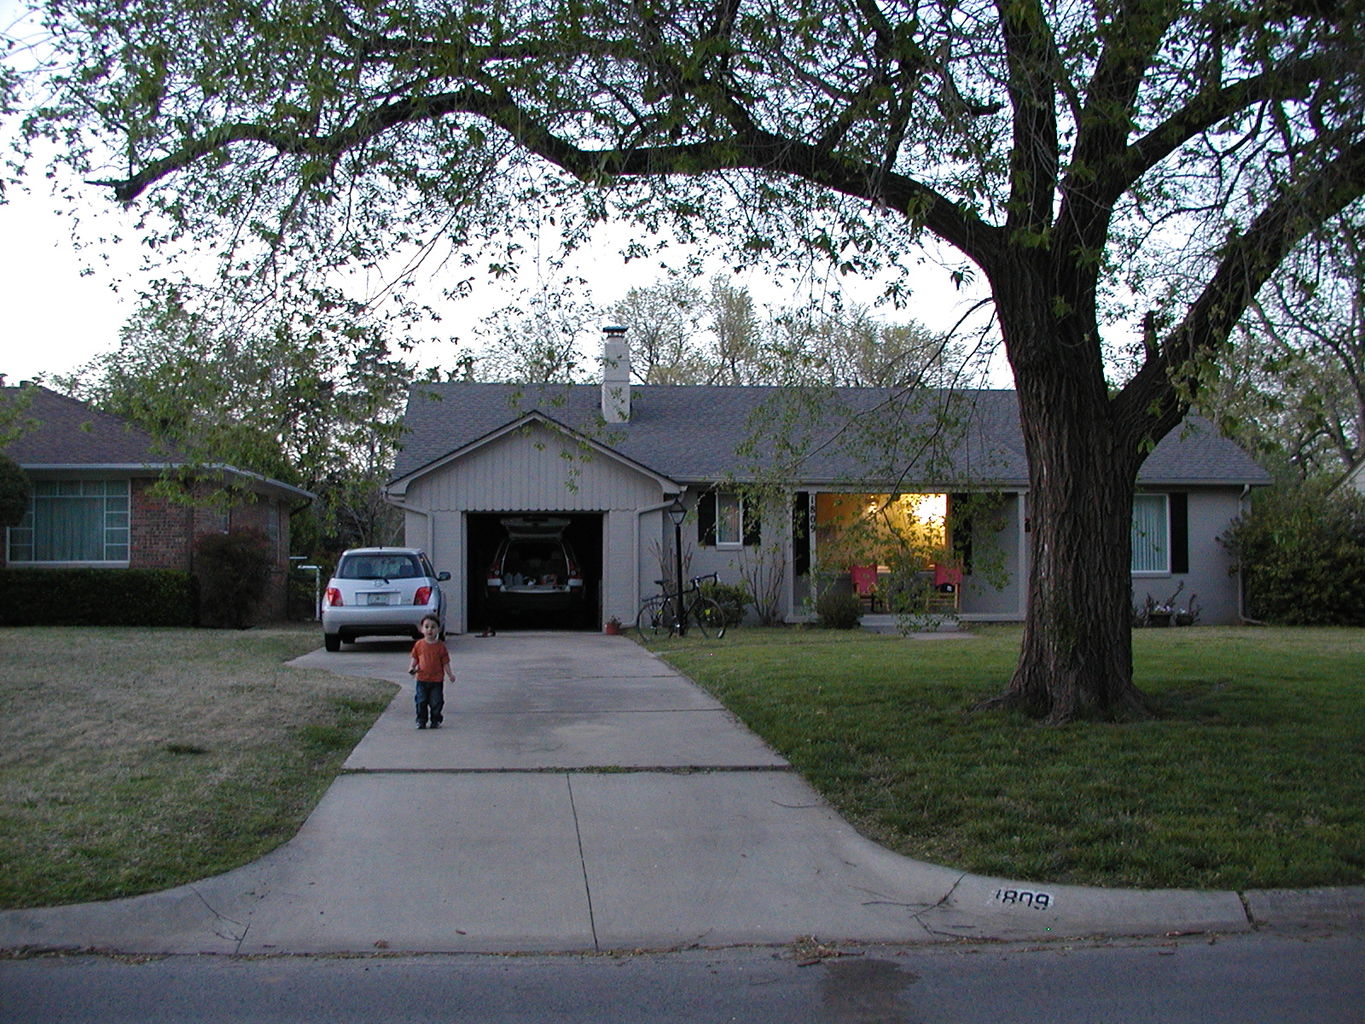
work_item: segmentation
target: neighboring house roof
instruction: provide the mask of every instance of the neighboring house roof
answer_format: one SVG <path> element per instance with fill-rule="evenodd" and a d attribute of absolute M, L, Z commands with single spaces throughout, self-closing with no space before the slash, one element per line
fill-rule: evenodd
<path fill-rule="evenodd" d="M 54 472 L 156 473 L 189 465 L 182 454 L 158 445 L 152 436 L 125 419 L 38 385 L 25 385 L 20 388 L 0 388 L 0 402 L 20 402 L 19 421 L 27 426 L 18 438 L 3 448 L 26 471 Z M 225 465 L 194 466 L 207 473 L 224 475 L 249 482 L 254 489 L 288 498 L 312 500 L 315 496 L 304 489 L 248 471 Z"/>
<path fill-rule="evenodd" d="M 448 383 L 419 385 L 412 389 L 405 418 L 406 435 L 394 470 L 395 483 L 430 472 L 455 452 L 468 450 L 533 412 L 575 434 L 583 434 L 658 475 L 685 482 L 755 479 L 775 469 L 781 478 L 812 485 L 875 481 L 883 485 L 973 483 L 1025 489 L 1029 475 L 1014 391 L 856 388 L 801 389 L 770 387 L 634 385 L 632 389 L 629 421 L 606 425 L 600 415 L 601 385 L 516 385 Z M 1157 445 L 1138 476 L 1143 485 L 1264 484 L 1270 477 L 1240 448 L 1220 435 L 1208 421 L 1193 417 Z"/>

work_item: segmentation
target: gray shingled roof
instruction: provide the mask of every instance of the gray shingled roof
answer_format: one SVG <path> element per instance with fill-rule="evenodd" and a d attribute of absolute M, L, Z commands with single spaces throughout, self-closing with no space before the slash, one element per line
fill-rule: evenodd
<path fill-rule="evenodd" d="M 5 448 L 6 453 L 22 466 L 131 466 L 167 462 L 166 452 L 157 450 L 151 436 L 120 417 L 100 411 L 84 403 L 37 385 L 0 390 L 0 401 L 25 403 L 20 418 L 34 421 L 34 426 Z"/>
<path fill-rule="evenodd" d="M 900 392 L 888 389 L 844 388 L 805 391 L 766 387 L 692 386 L 633 386 L 630 421 L 605 426 L 600 418 L 600 385 L 516 385 L 450 383 L 418 385 L 411 393 L 404 423 L 408 432 L 395 467 L 395 481 L 409 477 L 535 412 L 587 437 L 664 476 L 682 482 L 753 479 L 779 465 L 782 478 L 812 484 L 863 481 L 893 486 L 900 483 L 986 483 L 1004 487 L 1027 486 L 1027 470 L 1015 392 L 990 390 Z M 1156 447 L 1139 476 L 1144 484 L 1260 484 L 1270 479 L 1242 449 L 1220 436 L 1208 421 L 1193 417 Z"/>
<path fill-rule="evenodd" d="M 151 435 L 119 416 L 100 411 L 80 401 L 37 385 L 26 385 L 20 388 L 0 388 L 0 403 L 23 402 L 19 414 L 20 423 L 27 421 L 29 426 L 3 450 L 22 467 L 29 470 L 99 469 L 126 472 L 145 469 L 151 473 L 186 464 L 184 454 L 157 444 Z M 290 497 L 314 498 L 312 493 L 299 487 L 230 466 L 220 465 L 199 468 L 253 482 L 250 486 Z"/>

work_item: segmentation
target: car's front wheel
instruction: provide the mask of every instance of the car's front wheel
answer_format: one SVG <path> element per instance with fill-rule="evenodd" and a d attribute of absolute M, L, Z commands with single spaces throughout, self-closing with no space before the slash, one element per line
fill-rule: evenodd
<path fill-rule="evenodd" d="M 339 633 L 330 633 L 324 633 L 324 646 L 327 652 L 339 652 L 341 645 L 341 638 Z"/>

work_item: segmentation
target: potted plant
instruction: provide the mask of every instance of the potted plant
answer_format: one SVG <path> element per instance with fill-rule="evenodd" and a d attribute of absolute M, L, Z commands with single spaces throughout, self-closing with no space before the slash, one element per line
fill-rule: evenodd
<path fill-rule="evenodd" d="M 620 635 L 622 631 L 622 623 L 618 617 L 613 616 L 605 622 L 604 632 L 608 635 Z"/>

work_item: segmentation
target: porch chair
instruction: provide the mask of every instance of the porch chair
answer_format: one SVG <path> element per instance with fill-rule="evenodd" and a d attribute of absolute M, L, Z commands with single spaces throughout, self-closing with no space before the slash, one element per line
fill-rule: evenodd
<path fill-rule="evenodd" d="M 861 602 L 865 602 L 869 611 L 876 611 L 878 603 L 877 592 L 877 568 L 875 564 L 868 566 L 852 566 L 849 571 L 854 593 Z"/>
<path fill-rule="evenodd" d="M 960 607 L 960 591 L 963 571 L 960 566 L 953 565 L 935 564 L 933 568 L 933 586 L 928 601 L 929 611 L 948 612 L 956 613 Z"/>

